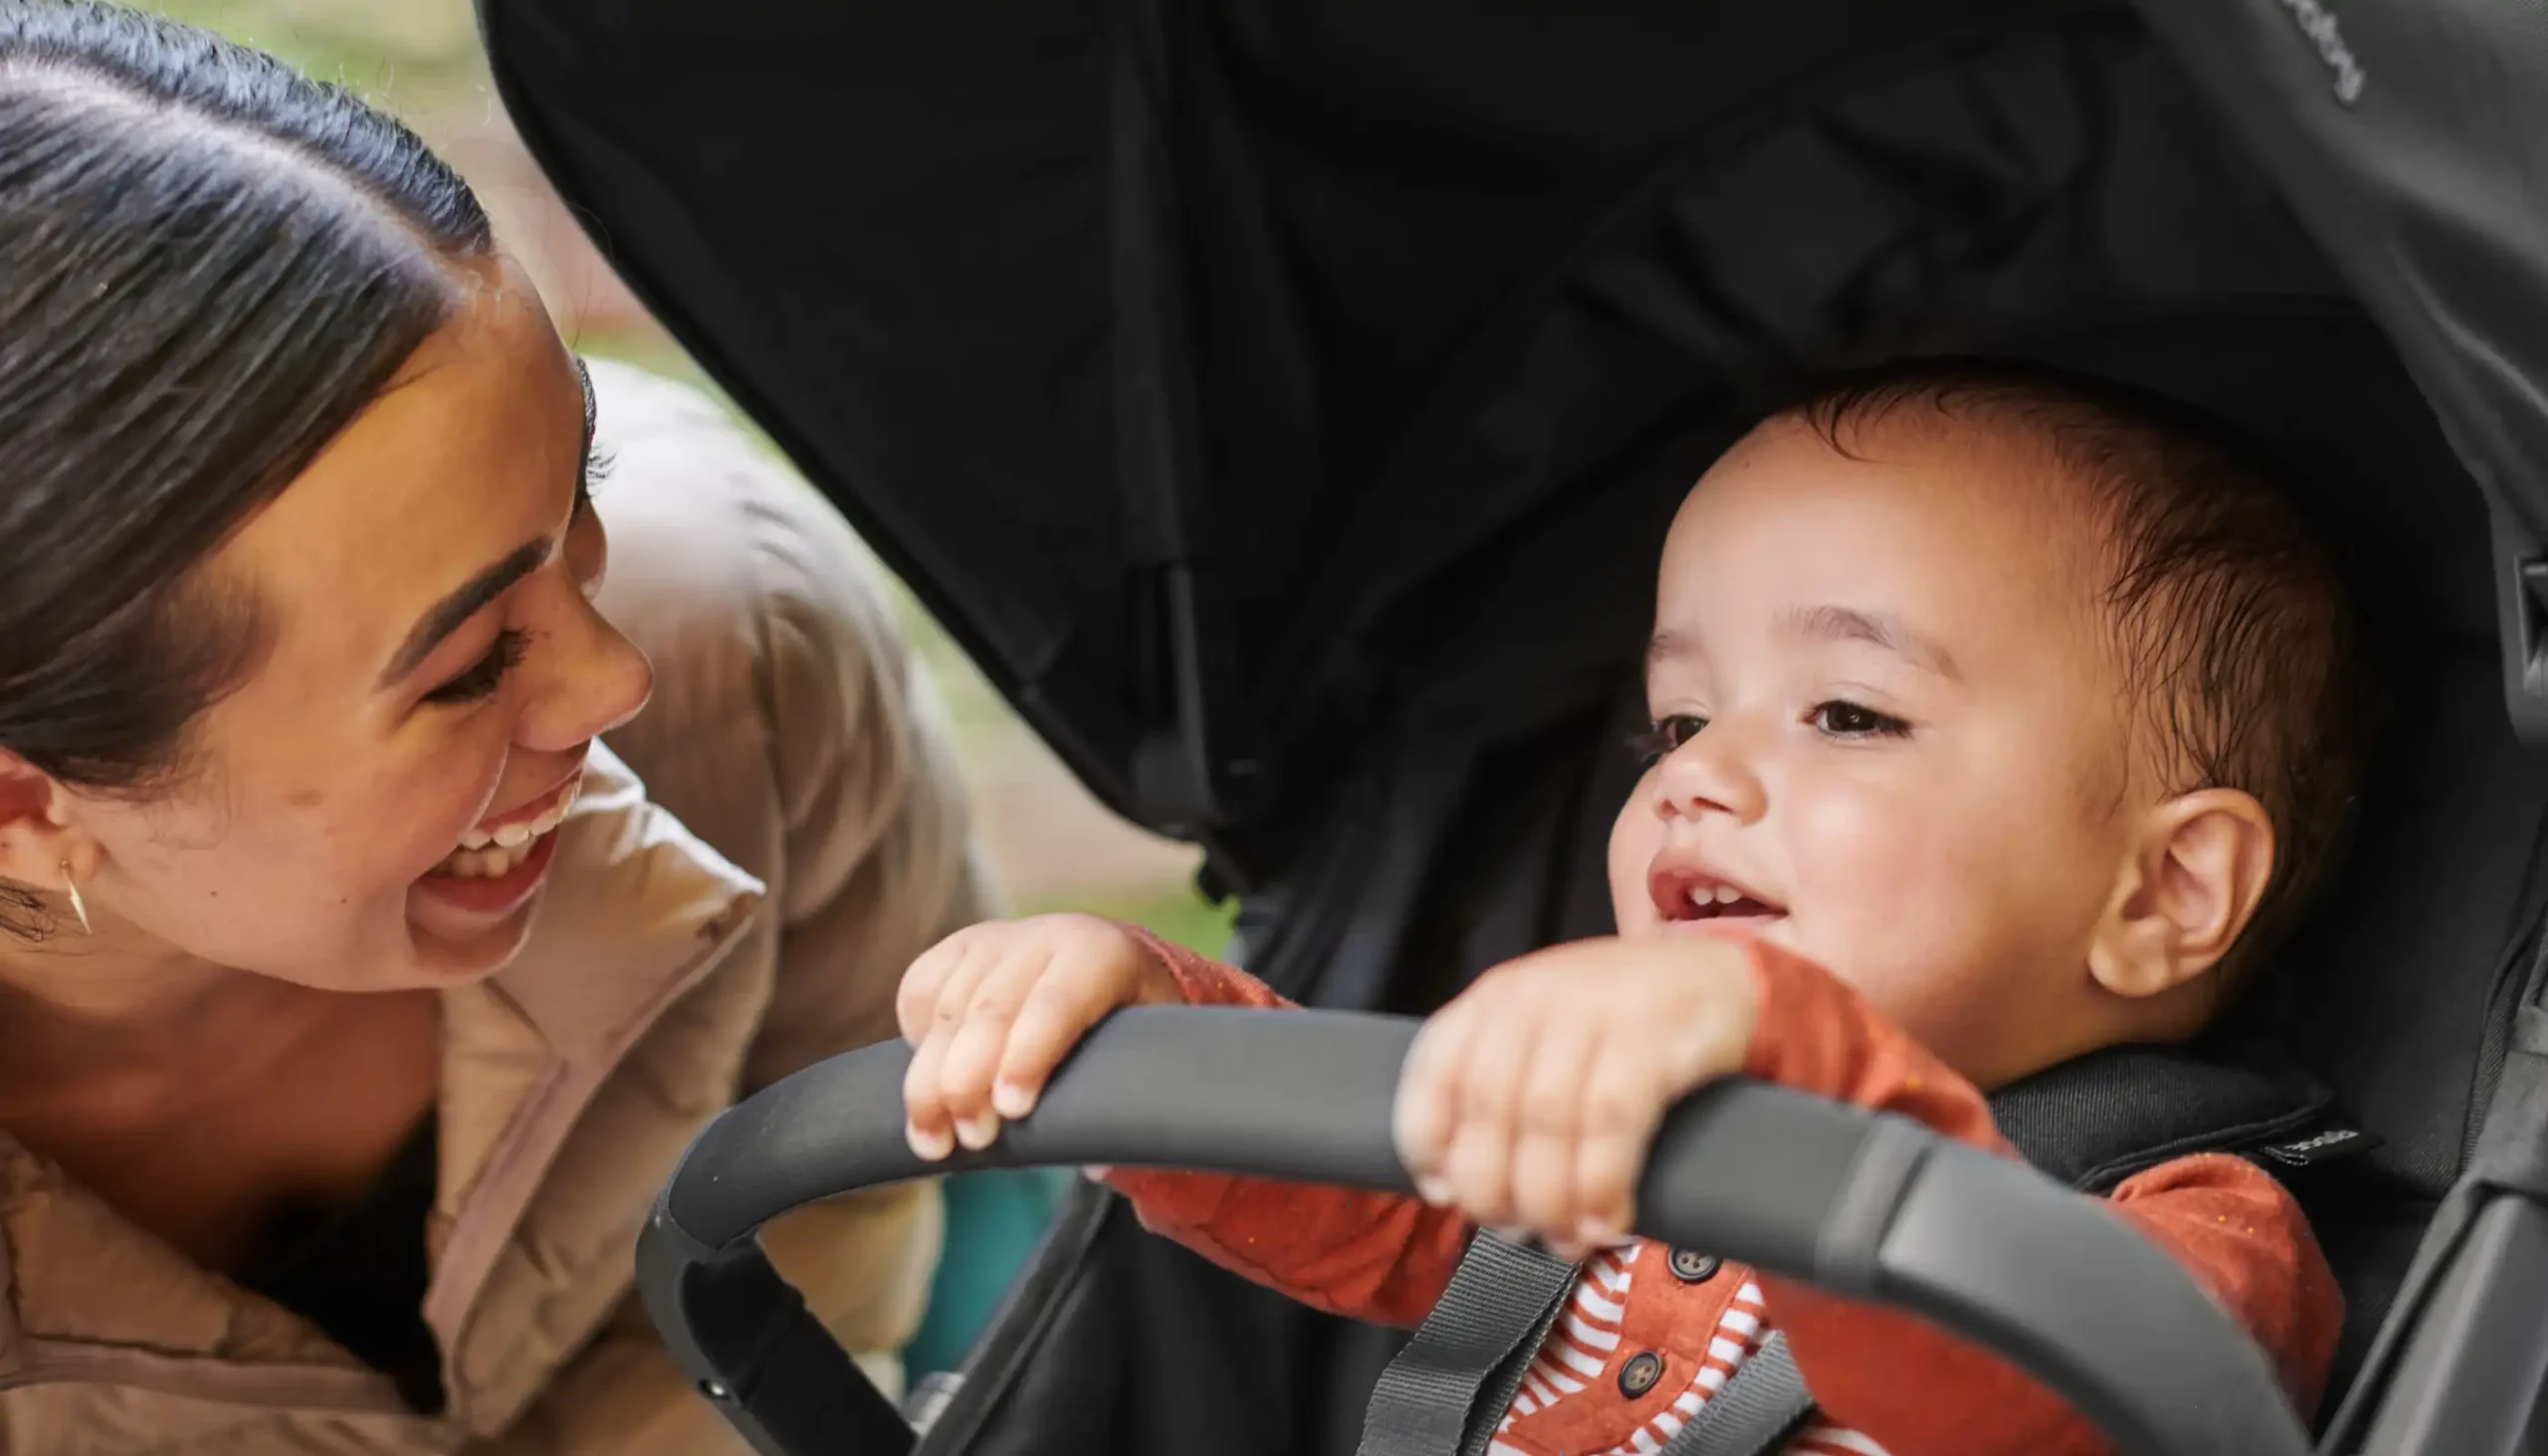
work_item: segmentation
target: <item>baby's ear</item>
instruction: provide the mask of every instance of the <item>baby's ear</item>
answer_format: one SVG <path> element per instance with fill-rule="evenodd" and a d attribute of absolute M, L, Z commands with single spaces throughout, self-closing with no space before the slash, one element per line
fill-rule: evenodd
<path fill-rule="evenodd" d="M 2151 810 L 2117 884 L 2115 896 L 2089 953 L 2090 974 L 2109 992 L 2135 998 L 2155 996 L 2192 980 L 2220 963 L 2246 929 L 2271 879 L 2276 850 L 2272 819 L 2253 796 L 2238 790 L 2207 788 L 2166 800 Z"/>

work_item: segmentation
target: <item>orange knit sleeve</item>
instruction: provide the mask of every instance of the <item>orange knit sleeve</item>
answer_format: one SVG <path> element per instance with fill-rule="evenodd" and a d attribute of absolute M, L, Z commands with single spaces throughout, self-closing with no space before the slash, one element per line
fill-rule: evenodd
<path fill-rule="evenodd" d="M 1252 1280 L 1323 1311 L 1376 1323 L 1408 1326 L 1420 1323 L 1446 1286 L 1466 1247 L 1472 1227 L 1456 1213 L 1400 1195 L 1202 1172 L 1118 1168 L 1106 1171 L 1105 1181 L 1129 1197 L 1144 1225 Z M 1283 1008 L 1291 1005 L 1259 980 L 1143 932 L 1134 933 L 1169 968 L 1189 1003 Z"/>
<path fill-rule="evenodd" d="M 2108 1445 L 2067 1403 L 2007 1362 L 1909 1315 L 1842 1300 L 1797 1283 L 1762 1277 L 1770 1324 L 1785 1331 L 1807 1386 L 1830 1419 L 1863 1432 L 1896 1456 L 1992 1456 L 1996 1453 L 2102 1453 Z M 2273 1356 L 2300 1411 L 2313 1409 L 2330 1365 L 2342 1318 L 2342 1296 L 2296 1202 L 2265 1172 L 2237 1157 L 2215 1154 L 2178 1159 L 2125 1181 L 2111 1196 L 2115 1211 L 2179 1261 Z M 1760 1022 L 1747 1063 L 1747 1074 L 1867 1108 L 1901 1113 L 1957 1140 L 2015 1156 L 1993 1125 L 1982 1093 L 1816 966 L 1764 945 L 1755 956 L 1761 985 Z"/>

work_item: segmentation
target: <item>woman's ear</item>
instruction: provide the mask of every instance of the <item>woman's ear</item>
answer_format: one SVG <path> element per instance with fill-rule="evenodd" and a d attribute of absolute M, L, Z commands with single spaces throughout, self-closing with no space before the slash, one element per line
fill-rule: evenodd
<path fill-rule="evenodd" d="M 2256 798 L 2236 789 L 2202 789 L 2165 801 L 2151 811 L 2119 875 L 2115 894 L 2090 945 L 2089 972 L 2105 990 L 2134 999 L 2154 996 L 2199 977 L 2226 957 L 2249 924 L 2271 878 L 2277 848 L 2271 819 Z"/>
<path fill-rule="evenodd" d="M 0 877 L 40 891 L 61 894 L 67 864 L 73 877 L 95 874 L 97 847 L 71 823 L 70 805 L 58 782 L 16 754 L 0 748 Z"/>

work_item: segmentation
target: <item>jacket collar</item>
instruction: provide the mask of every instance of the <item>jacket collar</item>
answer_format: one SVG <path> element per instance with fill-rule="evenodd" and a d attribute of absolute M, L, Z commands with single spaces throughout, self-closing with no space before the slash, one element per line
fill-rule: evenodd
<path fill-rule="evenodd" d="M 432 1234 L 437 1252 L 427 1320 L 451 1352 L 497 1253 L 520 1220 L 556 1145 L 608 1072 L 665 1007 L 714 968 L 756 912 L 763 888 L 646 800 L 634 774 L 597 744 L 575 809 L 562 827 L 556 868 L 525 953 L 492 979 L 447 992 L 440 1186 Z M 0 1132 L 0 1387 L 54 1379 L 117 1379 L 202 1392 L 268 1390 L 284 1379 L 312 1404 L 395 1407 L 395 1392 L 298 1317 L 203 1270 L 125 1220 Z"/>

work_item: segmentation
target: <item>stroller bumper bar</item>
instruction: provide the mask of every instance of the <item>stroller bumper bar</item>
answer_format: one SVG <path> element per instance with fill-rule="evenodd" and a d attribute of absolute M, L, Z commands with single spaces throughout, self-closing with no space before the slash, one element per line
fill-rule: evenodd
<path fill-rule="evenodd" d="M 1118 1013 L 1083 1042 L 1034 1111 L 985 1151 L 923 1164 L 903 1142 L 901 1084 L 909 1050 L 897 1042 L 860 1049 L 809 1068 L 729 1109 L 696 1139 L 662 1193 L 637 1250 L 640 1294 L 675 1357 L 763 1456 L 908 1449 L 912 1434 L 763 1258 L 753 1234 L 767 1220 L 824 1196 L 950 1170 L 1079 1164 L 1169 1166 L 1408 1191 L 1389 1134 L 1395 1084 L 1414 1020 L 1322 1010 L 1272 1015 L 1221 1008 L 1149 1008 Z M 1918 1125 L 1740 1080 L 1704 1089 L 1676 1107 L 1657 1136 L 1640 1192 L 1638 1233 L 1918 1313 L 2007 1356 L 2067 1397 L 2129 1456 L 2300 1456 L 2311 1448 L 2265 1356 L 2173 1262 L 2100 1205 L 2013 1161 L 1938 1138 Z"/>

